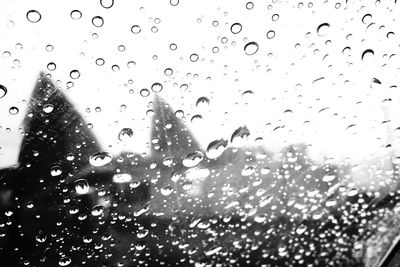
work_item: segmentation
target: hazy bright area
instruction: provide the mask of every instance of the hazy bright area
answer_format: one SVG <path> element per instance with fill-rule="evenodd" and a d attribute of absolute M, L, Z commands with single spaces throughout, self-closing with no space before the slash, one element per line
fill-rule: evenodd
<path fill-rule="evenodd" d="M 40 70 L 48 71 L 93 129 L 105 149 L 115 154 L 123 151 L 145 152 L 149 150 L 149 103 L 153 98 L 152 83 L 162 83 L 162 89 L 159 93 L 176 110 L 182 110 L 188 126 L 204 148 L 217 138 L 229 138 L 238 127 L 245 124 L 251 133 L 248 145 L 254 145 L 256 139 L 268 149 L 276 151 L 290 144 L 300 142 L 312 145 L 308 151 L 314 159 L 323 162 L 346 162 L 355 166 L 353 176 L 359 181 L 369 181 L 371 177 L 389 170 L 399 154 L 400 140 L 400 91 L 397 87 L 399 82 L 398 25 L 399 9 L 394 9 L 395 1 L 351 1 L 345 2 L 325 1 L 306 2 L 292 1 L 254 1 L 254 7 L 246 6 L 246 1 L 194 1 L 182 0 L 175 6 L 168 1 L 116 1 L 111 9 L 104 8 L 96 1 L 39 1 L 1 0 L 0 5 L 0 84 L 7 88 L 7 94 L 0 98 L 0 167 L 15 165 L 22 136 L 22 124 L 31 92 Z M 120 130 L 126 127 L 133 128 L 134 141 L 127 145 L 117 139 Z M 72 70 L 79 70 L 79 78 L 73 75 Z M 19 113 L 10 111 L 11 107 L 18 107 Z M 210 101 L 197 101 L 204 96 Z M 30 9 L 40 13 L 29 13 Z M 258 49 L 250 42 L 256 42 Z M 148 95 L 142 89 L 150 90 Z"/>

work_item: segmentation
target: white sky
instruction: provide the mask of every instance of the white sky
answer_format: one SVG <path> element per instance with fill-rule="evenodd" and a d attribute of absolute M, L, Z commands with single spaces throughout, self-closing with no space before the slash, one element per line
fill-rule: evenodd
<path fill-rule="evenodd" d="M 399 86 L 399 46 L 398 20 L 400 11 L 391 0 L 377 6 L 371 1 L 326 1 L 313 1 L 314 7 L 297 7 L 297 1 L 254 1 L 254 9 L 246 10 L 246 1 L 183 0 L 176 6 L 171 6 L 168 1 L 116 1 L 111 9 L 101 7 L 99 0 L 83 1 L 56 1 L 0 0 L 0 83 L 8 87 L 8 94 L 0 100 L 0 166 L 15 164 L 21 138 L 20 129 L 29 98 L 39 71 L 44 70 L 49 62 L 55 62 L 58 68 L 51 73 L 86 120 L 94 125 L 94 131 L 104 147 L 116 154 L 124 148 L 143 153 L 149 140 L 149 119 L 145 115 L 153 95 L 146 98 L 139 95 L 139 91 L 155 82 L 162 82 L 164 88 L 161 94 L 174 108 L 184 110 L 188 125 L 205 148 L 209 142 L 224 137 L 228 139 L 235 129 L 244 123 L 250 129 L 252 140 L 261 135 L 267 148 L 276 149 L 294 142 L 312 143 L 312 155 L 319 160 L 329 156 L 339 161 L 346 159 L 356 163 L 391 153 L 381 147 L 389 141 L 398 149 L 400 133 L 393 130 L 400 126 L 400 88 L 389 88 L 393 85 Z M 135 136 L 133 147 L 125 147 L 117 142 L 118 131 L 126 127 L 132 128 Z M 71 89 L 66 90 L 66 83 L 71 80 L 68 72 L 77 68 L 82 75 Z M 251 56 L 244 54 L 243 46 L 252 40 L 259 44 L 258 52 Z M 32 9 L 38 10 L 43 18 L 37 23 L 30 23 L 25 14 Z M 210 99 L 209 107 L 195 107 L 196 100 L 204 95 Z M 242 23 L 244 29 L 238 34 L 232 34 L 229 27 L 236 22 Z M 97 29 L 91 21 L 94 16 L 103 16 L 105 25 Z M 80 20 L 72 20 L 69 13 L 76 8 L 84 14 Z M 190 123 L 190 117 L 200 113 L 204 119 L 198 123 Z M 372 48 L 376 54 L 361 59 L 362 51 Z M 329 23 L 331 27 L 322 29 L 319 36 L 315 30 L 321 23 Z M 17 106 L 20 110 L 18 115 L 10 115 L 8 111 L 11 106 Z M 132 25 L 140 25 L 142 31 L 136 35 L 130 31 Z M 383 84 L 370 88 L 372 78 L 378 78 Z M 189 56 L 196 52 L 200 57 L 197 62 L 190 62 Z M 174 74 L 168 77 L 164 75 L 164 68 L 173 68 Z M 105 58 L 105 65 L 100 67 L 95 64 L 95 59 Z M 267 39 L 266 33 L 273 29 L 277 35 L 272 39 Z M 381 103 L 384 98 L 391 98 L 392 102 L 385 106 Z M 129 69 L 126 63 L 132 59 L 137 65 Z M 177 51 L 169 50 L 170 43 L 177 43 Z M 373 16 L 362 22 L 362 16 L 370 12 Z M 53 52 L 47 52 L 45 48 L 49 44 L 54 46 Z M 241 96 L 247 89 L 255 93 L 249 96 Z M 189 84 L 189 90 L 181 90 L 180 84 Z M 342 49 L 348 45 L 352 51 L 343 54 Z M 110 69 L 115 63 L 120 69 L 117 73 Z M 279 14 L 279 20 L 271 21 L 272 14 Z M 127 48 L 124 52 L 117 51 L 120 44 Z M 219 53 L 212 53 L 214 45 L 219 47 Z M 158 26 L 158 33 L 150 31 L 153 26 Z M 389 38 L 385 37 L 388 31 L 396 33 Z M 221 43 L 221 37 L 229 38 L 226 44 Z M 220 23 L 216 28 L 212 24 L 214 19 Z M 10 51 L 11 57 L 5 57 L 4 51 Z M 272 129 L 282 125 L 286 127 L 276 131 Z M 23 49 L 16 48 L 16 43 L 22 43 Z M 95 112 L 95 107 L 102 107 L 102 112 Z M 334 8 L 337 2 L 341 2 L 341 8 Z M 154 18 L 158 18 L 162 21 L 156 25 Z M 93 33 L 99 34 L 97 40 L 92 37 Z M 128 107 L 121 113 L 122 104 Z M 392 121 L 382 125 L 383 119 Z M 325 79 L 312 83 L 321 76 Z M 357 125 L 346 130 L 351 123 Z M 127 84 L 130 78 L 134 84 Z"/>

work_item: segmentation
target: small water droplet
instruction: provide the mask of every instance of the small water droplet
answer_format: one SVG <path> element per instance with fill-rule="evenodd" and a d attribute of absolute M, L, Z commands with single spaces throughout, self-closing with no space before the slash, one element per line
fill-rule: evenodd
<path fill-rule="evenodd" d="M 142 183 L 140 181 L 136 180 L 135 180 L 131 182 L 129 186 L 131 187 L 129 188 L 135 188 L 140 187 L 138 186 Z"/>
<path fill-rule="evenodd" d="M 95 153 L 89 157 L 89 162 L 92 166 L 97 167 L 103 166 L 111 162 L 112 158 L 111 154 L 107 152 L 98 152 L 96 153 Z"/>
<path fill-rule="evenodd" d="M 203 159 L 204 157 L 203 153 L 199 151 L 197 151 L 189 154 L 183 159 L 182 163 L 184 166 L 189 168 L 197 166 Z"/>
<path fill-rule="evenodd" d="M 374 51 L 371 49 L 366 49 L 362 54 L 361 59 L 364 60 L 364 58 L 368 55 L 374 56 L 372 55 L 374 55 Z"/>
<path fill-rule="evenodd" d="M 277 21 L 279 18 L 279 14 L 273 14 L 272 17 L 272 21 Z"/>
<path fill-rule="evenodd" d="M 4 97 L 6 95 L 8 91 L 6 87 L 5 86 L 0 84 L 0 99 Z"/>
<path fill-rule="evenodd" d="M 72 70 L 70 73 L 70 77 L 73 79 L 78 79 L 80 76 L 80 72 L 77 70 Z"/>
<path fill-rule="evenodd" d="M 107 9 L 111 8 L 114 4 L 114 0 L 100 0 L 100 3 L 102 7 Z"/>
<path fill-rule="evenodd" d="M 46 113 L 50 113 L 54 110 L 54 106 L 51 104 L 45 104 L 43 108 L 43 111 Z"/>
<path fill-rule="evenodd" d="M 320 24 L 317 28 L 317 34 L 320 36 L 325 36 L 326 34 L 327 29 L 331 26 L 330 25 L 329 23 L 324 23 Z"/>
<path fill-rule="evenodd" d="M 172 51 L 175 51 L 177 49 L 177 45 L 175 43 L 171 43 L 169 47 Z"/>
<path fill-rule="evenodd" d="M 164 70 L 164 74 L 167 76 L 171 76 L 173 74 L 173 70 L 171 68 L 167 68 Z"/>
<path fill-rule="evenodd" d="M 58 176 L 62 174 L 62 170 L 59 166 L 55 166 L 51 168 L 50 172 L 51 176 L 54 176 L 52 177 Z"/>
<path fill-rule="evenodd" d="M 194 115 L 191 119 L 191 121 L 193 124 L 201 122 L 203 119 L 202 115 L 198 114 Z"/>
<path fill-rule="evenodd" d="M 95 216 L 100 216 L 104 211 L 104 207 L 100 205 L 96 205 L 98 206 L 94 206 L 91 212 L 92 215 Z"/>
<path fill-rule="evenodd" d="M 78 10 L 73 10 L 72 12 L 71 10 L 70 17 L 74 20 L 78 20 L 82 18 L 82 13 Z"/>
<path fill-rule="evenodd" d="M 141 27 L 138 25 L 133 25 L 131 28 L 131 32 L 135 34 L 137 34 L 141 32 Z"/>
<path fill-rule="evenodd" d="M 150 95 L 150 91 L 147 89 L 145 88 L 140 90 L 140 95 L 143 97 L 148 97 Z"/>
<path fill-rule="evenodd" d="M 239 23 L 235 23 L 233 24 L 232 24 L 230 29 L 233 34 L 237 34 L 241 32 L 242 28 L 242 25 Z"/>
<path fill-rule="evenodd" d="M 196 62 L 199 58 L 199 56 L 195 53 L 194 53 L 190 55 L 190 61 L 192 62 Z"/>
<path fill-rule="evenodd" d="M 160 193 L 164 196 L 167 196 L 171 194 L 172 193 L 174 189 L 172 185 L 167 185 L 163 187 L 162 187 L 160 191 L 162 192 Z"/>
<path fill-rule="evenodd" d="M 246 5 L 246 9 L 250 10 L 253 9 L 254 5 L 254 3 L 252 2 L 247 2 Z"/>
<path fill-rule="evenodd" d="M 132 140 L 132 138 L 134 134 L 132 129 L 130 128 L 124 128 L 119 132 L 118 139 L 121 141 L 127 141 Z"/>
<path fill-rule="evenodd" d="M 96 27 L 102 27 L 104 25 L 104 21 L 102 17 L 100 16 L 96 16 L 92 18 L 92 24 Z"/>
<path fill-rule="evenodd" d="M 201 97 L 196 101 L 196 105 L 197 107 L 202 106 L 208 106 L 210 104 L 210 100 L 206 97 Z"/>
<path fill-rule="evenodd" d="M 242 126 L 235 130 L 231 137 L 231 141 L 232 145 L 236 146 L 240 146 L 246 142 L 250 134 L 250 133 L 247 127 L 246 126 Z"/>
<path fill-rule="evenodd" d="M 47 236 L 41 229 L 35 237 L 36 241 L 40 243 L 44 243 L 46 241 L 47 237 Z"/>
<path fill-rule="evenodd" d="M 71 258 L 67 257 L 64 257 L 60 259 L 59 262 L 59 266 L 67 266 L 72 262 Z"/>
<path fill-rule="evenodd" d="M 177 6 L 179 4 L 179 0 L 170 0 L 170 4 L 173 6 Z"/>
<path fill-rule="evenodd" d="M 34 10 L 31 10 L 27 12 L 26 16 L 29 22 L 30 21 L 32 23 L 36 23 L 40 21 L 41 19 L 41 15 L 38 11 Z"/>
<path fill-rule="evenodd" d="M 253 41 L 254 42 L 250 42 L 248 43 L 244 46 L 244 50 L 246 54 L 247 55 L 253 55 L 258 51 L 259 47 L 258 43 Z"/>
<path fill-rule="evenodd" d="M 157 83 L 153 83 L 151 87 L 151 89 L 152 91 L 157 93 L 162 91 L 163 87 L 164 86 L 160 83 L 156 82 Z"/>
<path fill-rule="evenodd" d="M 228 144 L 228 141 L 224 139 L 221 139 L 213 141 L 208 145 L 206 152 L 206 154 L 208 158 L 213 159 L 218 158 L 225 150 Z"/>
<path fill-rule="evenodd" d="M 18 114 L 19 110 L 17 107 L 14 106 L 9 108 L 9 112 L 11 115 L 15 115 Z"/>
<path fill-rule="evenodd" d="M 106 61 L 102 58 L 98 58 L 97 60 L 96 58 L 96 64 L 99 66 L 103 66 L 105 62 Z"/>
<path fill-rule="evenodd" d="M 274 38 L 276 33 L 275 32 L 274 30 L 269 30 L 271 31 L 268 31 L 266 35 L 268 39 L 270 39 Z"/>
<path fill-rule="evenodd" d="M 82 194 L 80 195 L 87 194 L 89 191 L 89 185 L 86 179 L 80 179 L 76 180 L 74 184 L 75 184 L 75 190 L 77 194 Z"/>
<path fill-rule="evenodd" d="M 55 48 L 51 45 L 50 44 L 46 45 L 46 51 L 48 52 L 52 52 L 54 49 Z"/>

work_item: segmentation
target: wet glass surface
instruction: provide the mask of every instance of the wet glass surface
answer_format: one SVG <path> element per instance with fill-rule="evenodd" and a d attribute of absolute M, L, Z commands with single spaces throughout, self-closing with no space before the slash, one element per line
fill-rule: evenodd
<path fill-rule="evenodd" d="M 399 266 L 400 190 L 399 186 L 400 142 L 400 94 L 398 88 L 398 21 L 400 10 L 396 1 L 349 1 L 299 2 L 271 0 L 267 1 L 113 1 L 4 1 L 0 2 L 0 142 L 0 266 Z"/>

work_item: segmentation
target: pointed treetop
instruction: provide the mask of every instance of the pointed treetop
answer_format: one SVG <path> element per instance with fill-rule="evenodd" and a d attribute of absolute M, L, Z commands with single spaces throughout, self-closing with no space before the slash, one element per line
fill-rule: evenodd
<path fill-rule="evenodd" d="M 24 121 L 24 135 L 19 156 L 19 163 L 23 165 L 30 163 L 34 169 L 36 167 L 40 168 L 44 164 L 52 164 L 65 161 L 68 154 L 74 159 L 74 162 L 87 162 L 88 157 L 93 153 L 99 151 L 99 147 L 93 134 L 87 127 L 85 122 L 66 97 L 56 86 L 51 80 L 49 75 L 42 72 L 40 74 L 29 102 L 27 115 Z M 33 163 L 42 163 L 35 166 Z"/>
<path fill-rule="evenodd" d="M 156 94 L 153 103 L 153 107 L 154 113 L 152 122 L 151 139 L 151 150 L 153 154 L 158 154 L 164 157 L 179 157 L 184 156 L 192 152 L 199 151 L 201 150 L 196 140 L 181 120 L 177 118 L 172 109 L 161 97 Z"/>

